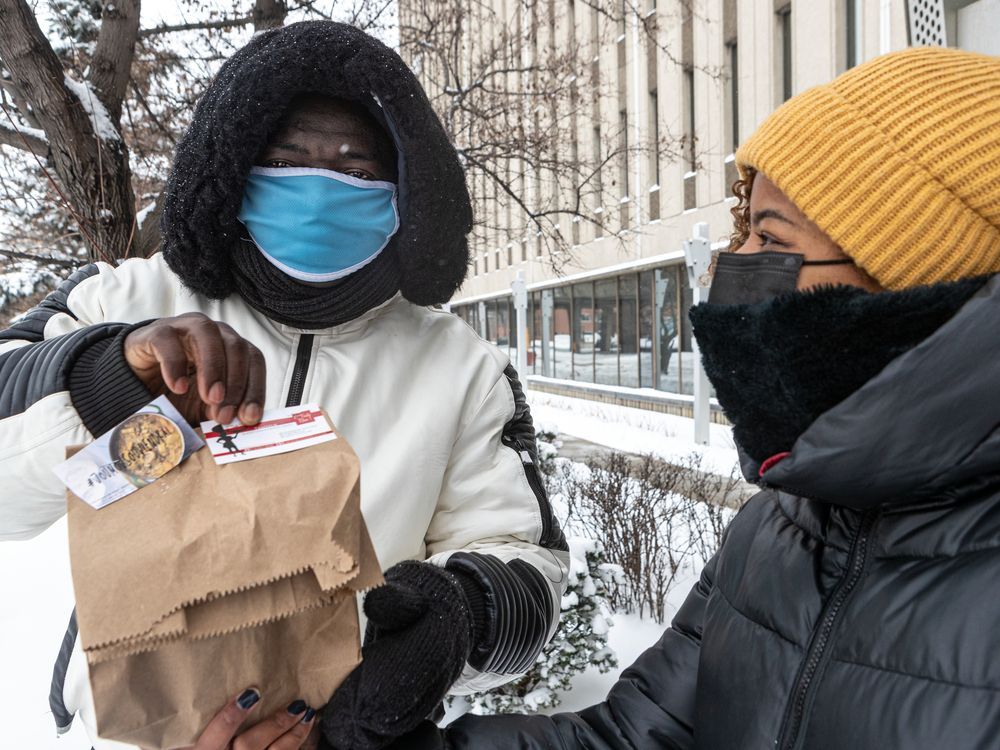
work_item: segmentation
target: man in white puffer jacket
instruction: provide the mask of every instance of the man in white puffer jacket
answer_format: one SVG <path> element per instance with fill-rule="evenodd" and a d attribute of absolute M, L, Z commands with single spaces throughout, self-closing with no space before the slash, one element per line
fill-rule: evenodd
<path fill-rule="evenodd" d="M 364 709 L 361 734 L 343 739 L 351 747 L 379 747 L 427 716 L 449 689 L 465 693 L 498 685 L 527 670 L 556 628 L 569 554 L 537 473 L 534 434 L 523 391 L 507 358 L 457 318 L 428 306 L 447 301 L 466 275 L 471 210 L 459 161 L 417 81 L 395 53 L 355 28 L 329 22 L 301 23 L 259 35 L 227 62 L 203 98 L 176 155 L 164 205 L 162 253 L 148 259 L 85 266 L 0 336 L 0 539 L 26 539 L 39 533 L 65 513 L 64 491 L 52 471 L 68 445 L 86 443 L 162 392 L 190 418 L 259 420 L 262 409 L 311 402 L 320 404 L 355 449 L 362 465 L 362 510 L 388 581 L 380 600 L 433 607 L 442 626 L 434 645 L 393 650 L 396 673 L 419 676 L 423 695 L 397 694 L 377 670 L 387 669 L 380 638 L 368 638 L 364 661 L 337 695 Z M 72 622 L 56 666 L 50 705 L 63 729 L 79 711 L 98 750 L 125 746 L 96 739 L 86 668 Z M 415 624 L 374 622 L 403 643 Z"/>

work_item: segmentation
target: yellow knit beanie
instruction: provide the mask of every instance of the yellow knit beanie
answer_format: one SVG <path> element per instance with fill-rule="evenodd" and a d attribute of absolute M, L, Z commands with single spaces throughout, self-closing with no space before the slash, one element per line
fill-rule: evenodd
<path fill-rule="evenodd" d="M 775 111 L 739 149 L 735 158 L 745 177 L 747 166 L 762 172 L 838 245 L 884 287 L 894 290 L 1000 271 L 1000 58 L 941 48 L 915 48 L 878 57 L 822 85 L 795 96 Z"/>

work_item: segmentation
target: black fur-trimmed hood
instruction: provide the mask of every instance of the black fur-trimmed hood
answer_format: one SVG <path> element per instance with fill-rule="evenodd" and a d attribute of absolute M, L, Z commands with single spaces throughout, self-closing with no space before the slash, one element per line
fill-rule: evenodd
<path fill-rule="evenodd" d="M 193 121 L 178 146 L 167 187 L 162 221 L 163 251 L 167 263 L 189 289 L 213 299 L 224 298 L 235 291 L 231 258 L 238 250 L 243 230 L 237 218 L 249 170 L 292 99 L 301 93 L 315 93 L 362 102 L 384 123 L 392 136 L 399 158 L 399 191 L 400 228 L 391 243 L 401 269 L 400 292 L 415 305 L 444 304 L 465 280 L 469 260 L 467 238 L 473 220 L 463 171 L 457 155 L 418 81 L 396 52 L 355 27 L 334 22 L 314 21 L 298 23 L 259 34 L 225 63 L 196 108 Z"/>

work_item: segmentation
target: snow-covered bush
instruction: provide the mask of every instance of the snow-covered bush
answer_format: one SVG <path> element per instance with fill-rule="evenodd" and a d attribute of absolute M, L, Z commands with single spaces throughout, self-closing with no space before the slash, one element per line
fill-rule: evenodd
<path fill-rule="evenodd" d="M 585 464 L 557 458 L 547 480 L 550 496 L 569 533 L 602 540 L 608 560 L 622 568 L 623 578 L 609 588 L 609 599 L 615 610 L 650 615 L 658 622 L 665 621 L 667 596 L 676 581 L 701 568 L 720 546 L 723 532 L 742 498 L 737 476 L 717 476 L 703 469 L 697 454 L 678 462 L 668 462 L 653 456 L 636 457 L 613 451 L 589 459 Z"/>
<path fill-rule="evenodd" d="M 561 602 L 561 620 L 558 631 L 529 672 L 519 679 L 495 689 L 463 698 L 450 698 L 450 702 L 467 701 L 471 712 L 479 714 L 512 713 L 530 713 L 560 705 L 562 694 L 569 690 L 572 678 L 592 666 L 605 673 L 617 666 L 617 659 L 606 641 L 612 623 L 611 612 L 607 599 L 608 588 L 620 584 L 622 577 L 620 568 L 607 562 L 600 543 L 591 539 L 571 538 L 569 542 L 571 557 L 568 589 Z"/>

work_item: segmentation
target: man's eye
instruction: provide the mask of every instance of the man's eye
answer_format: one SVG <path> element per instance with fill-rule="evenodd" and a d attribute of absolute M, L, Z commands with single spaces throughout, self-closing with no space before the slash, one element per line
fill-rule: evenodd
<path fill-rule="evenodd" d="M 766 247 L 770 245 L 782 245 L 783 243 L 779 242 L 769 235 L 764 233 L 758 233 L 759 239 L 760 237 L 762 247 Z"/>
<path fill-rule="evenodd" d="M 272 159 L 266 161 L 264 166 L 268 167 L 277 168 L 281 168 L 290 167 L 293 165 L 291 163 L 285 160 L 279 159 Z"/>
<path fill-rule="evenodd" d="M 368 180 L 372 180 L 373 178 L 370 174 L 362 170 L 354 169 L 344 171 L 344 174 L 359 179 Z"/>

